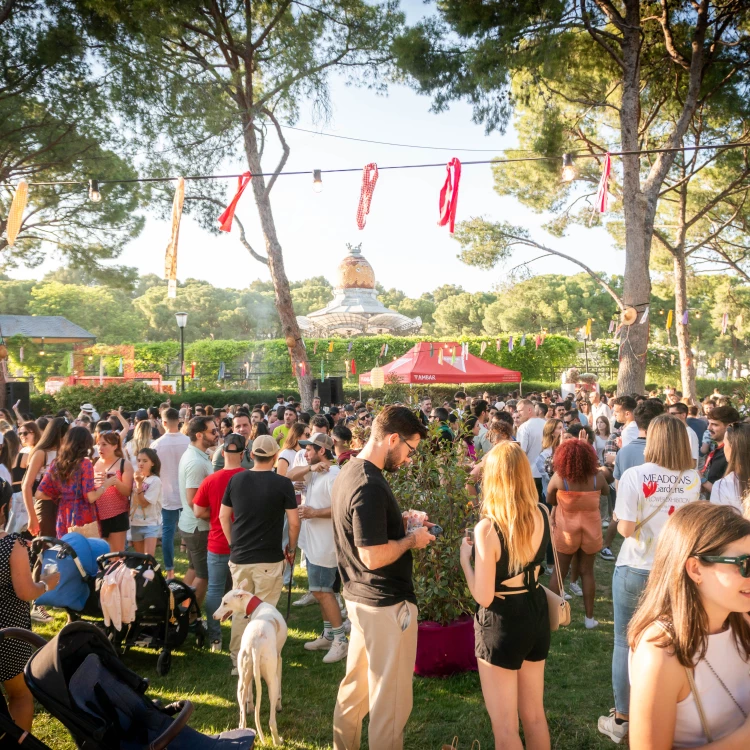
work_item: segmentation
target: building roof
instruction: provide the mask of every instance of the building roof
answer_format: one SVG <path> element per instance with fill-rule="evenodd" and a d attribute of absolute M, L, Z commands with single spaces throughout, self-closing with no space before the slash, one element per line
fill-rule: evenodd
<path fill-rule="evenodd" d="M 41 343 L 42 338 L 49 344 L 86 342 L 95 340 L 96 336 L 61 316 L 40 316 L 0 315 L 0 334 L 6 338 L 18 335 L 31 339 L 35 343 Z"/>

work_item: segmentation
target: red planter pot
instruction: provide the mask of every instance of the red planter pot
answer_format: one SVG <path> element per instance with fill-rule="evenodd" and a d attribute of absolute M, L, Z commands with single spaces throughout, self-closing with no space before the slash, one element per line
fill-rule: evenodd
<path fill-rule="evenodd" d="M 415 674 L 427 677 L 442 677 L 462 672 L 477 670 L 477 662 L 474 651 L 474 628 L 472 616 L 465 615 L 445 626 L 429 621 L 419 623 Z"/>

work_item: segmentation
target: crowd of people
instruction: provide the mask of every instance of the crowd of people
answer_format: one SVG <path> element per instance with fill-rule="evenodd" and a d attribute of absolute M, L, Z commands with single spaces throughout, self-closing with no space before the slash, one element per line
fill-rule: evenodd
<path fill-rule="evenodd" d="M 597 629 L 595 561 L 611 562 L 615 637 L 612 656 L 613 711 L 599 719 L 598 730 L 615 742 L 642 748 L 690 747 L 721 740 L 716 748 L 746 747 L 750 737 L 750 618 L 750 429 L 741 400 L 716 394 L 695 405 L 673 389 L 646 395 L 620 395 L 595 388 L 564 396 L 558 391 L 469 396 L 463 390 L 437 404 L 427 395 L 415 407 L 350 401 L 324 408 L 316 397 L 307 411 L 294 399 L 279 395 L 276 404 L 180 405 L 98 413 L 87 403 L 76 416 L 66 412 L 34 419 L 15 410 L 0 410 L 0 478 L 10 488 L 0 510 L 0 626 L 28 627 L 51 616 L 42 608 L 26 605 L 57 584 L 55 575 L 32 579 L 23 540 L 39 535 L 60 537 L 71 531 L 103 537 L 116 552 L 129 547 L 154 555 L 160 539 L 165 573 L 173 578 L 177 534 L 190 562 L 185 579 L 207 613 L 211 651 L 223 652 L 221 625 L 210 617 L 228 588 L 241 586 L 276 607 L 298 560 L 307 568 L 308 592 L 293 604 L 320 608 L 320 635 L 303 646 L 327 663 L 348 660 L 334 710 L 334 749 L 358 748 L 363 716 L 369 713 L 369 746 L 400 749 L 412 705 L 412 677 L 416 655 L 418 608 L 412 577 L 412 551 L 435 543 L 432 519 L 408 531 L 402 511 L 385 475 L 418 460 L 420 441 L 431 451 L 451 451 L 468 470 L 467 492 L 482 518 L 456 551 L 477 609 L 474 624 L 479 676 L 497 747 L 520 749 L 519 718 L 528 749 L 551 747 L 544 707 L 544 670 L 551 643 L 550 600 L 582 596 L 585 629 Z M 16 723 L 30 726 L 33 708 L 21 677 L 25 651 L 2 644 L 0 673 Z M 228 647 L 233 675 L 246 620 L 234 617 Z"/>

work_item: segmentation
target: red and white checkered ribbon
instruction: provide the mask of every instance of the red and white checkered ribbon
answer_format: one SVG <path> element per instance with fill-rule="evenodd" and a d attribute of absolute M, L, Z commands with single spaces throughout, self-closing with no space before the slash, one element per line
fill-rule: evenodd
<path fill-rule="evenodd" d="M 611 169 L 611 160 L 610 153 L 607 152 L 604 159 L 603 169 L 602 174 L 598 188 L 596 198 L 596 209 L 601 213 L 606 213 L 608 201 L 608 185 Z"/>
<path fill-rule="evenodd" d="M 438 223 L 439 227 L 448 224 L 450 233 L 454 233 L 455 217 L 457 205 L 458 193 L 461 174 L 461 163 L 457 158 L 453 158 L 446 166 L 447 174 L 445 182 L 440 192 L 439 201 L 440 217 Z"/>
<path fill-rule="evenodd" d="M 376 163 L 368 163 L 363 169 L 361 190 L 357 214 L 357 225 L 360 230 L 364 229 L 366 222 L 366 216 L 369 214 L 371 202 L 378 176 L 378 169 Z"/>

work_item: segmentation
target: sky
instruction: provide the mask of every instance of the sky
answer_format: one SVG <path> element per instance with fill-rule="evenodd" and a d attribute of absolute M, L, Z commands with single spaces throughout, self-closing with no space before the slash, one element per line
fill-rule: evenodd
<path fill-rule="evenodd" d="M 399 288 L 414 298 L 448 282 L 462 286 L 467 291 L 489 291 L 504 278 L 502 267 L 489 272 L 467 266 L 457 258 L 460 248 L 446 227 L 438 227 L 438 196 L 446 175 L 445 165 L 454 155 L 463 161 L 493 158 L 496 152 L 472 153 L 458 149 L 508 149 L 518 144 L 511 124 L 506 133 L 485 135 L 483 126 L 472 123 L 471 106 L 457 102 L 440 115 L 430 112 L 430 99 L 403 85 L 390 85 L 386 95 L 347 85 L 342 79 L 333 78 L 331 96 L 333 114 L 326 124 L 312 121 L 312 107 L 303 103 L 297 127 L 356 138 L 448 148 L 444 150 L 424 150 L 363 143 L 285 129 L 285 137 L 292 150 L 284 171 L 306 171 L 304 176 L 280 176 L 270 193 L 287 274 L 291 281 L 321 275 L 334 282 L 337 263 L 346 255 L 346 243 L 359 244 L 374 269 L 377 281 L 387 288 Z M 462 170 L 456 221 L 478 216 L 524 225 L 535 240 L 572 255 L 596 270 L 622 274 L 625 254 L 616 250 L 605 229 L 574 228 L 565 239 L 552 238 L 541 227 L 550 216 L 534 213 L 512 197 L 499 197 L 494 191 L 490 165 L 465 165 Z M 243 288 L 256 279 L 270 280 L 268 269 L 252 258 L 238 240 L 235 232 L 218 236 L 205 231 L 188 217 L 183 217 L 179 238 L 178 279 L 199 278 L 218 286 Z M 141 274 L 163 274 L 164 255 L 170 236 L 170 224 L 147 214 L 146 227 L 138 238 L 126 246 L 115 263 L 136 267 Z M 382 170 L 378 179 L 365 229 L 360 231 L 355 223 L 362 172 L 323 175 L 323 191 L 317 195 L 312 189 L 312 169 L 360 168 L 371 161 L 381 166 L 412 164 L 439 164 L 427 169 Z M 246 189 L 235 213 L 243 222 L 249 239 L 256 251 L 265 251 L 251 189 Z M 530 266 L 532 273 L 574 274 L 581 270 L 566 260 L 548 256 Z M 40 269 L 18 268 L 12 275 L 18 278 L 37 278 L 61 264 L 53 253 Z M 410 23 L 426 12 L 421 0 L 402 1 Z M 240 161 L 217 165 L 216 174 L 242 173 L 248 166 Z M 509 268 L 540 254 L 537 250 L 518 248 Z M 280 151 L 270 149 L 264 160 L 264 171 L 272 171 Z M 227 198 L 234 194 L 236 181 L 227 181 Z"/>

